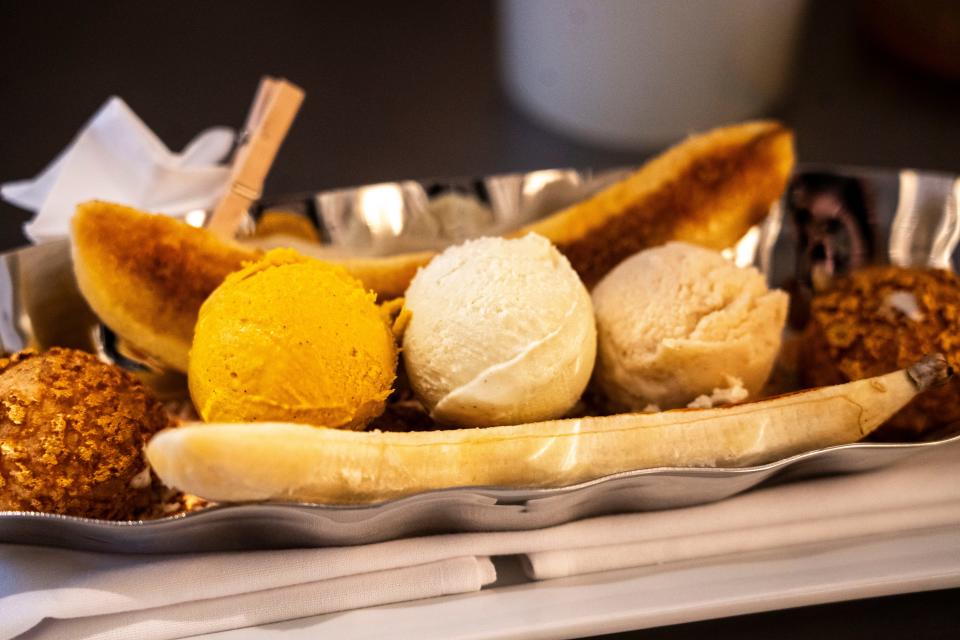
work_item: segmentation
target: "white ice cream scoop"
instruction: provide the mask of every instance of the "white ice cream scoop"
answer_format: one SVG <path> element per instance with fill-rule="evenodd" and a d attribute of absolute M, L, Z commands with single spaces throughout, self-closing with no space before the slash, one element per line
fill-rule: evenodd
<path fill-rule="evenodd" d="M 405 294 L 406 307 L 412 314 L 403 339 L 403 359 L 413 390 L 437 422 L 467 426 L 488 426 L 529 422 L 559 417 L 574 406 L 590 379 L 596 352 L 596 333 L 590 295 L 566 259 L 547 239 L 531 233 L 520 239 L 480 238 L 448 249 L 419 271 Z"/>

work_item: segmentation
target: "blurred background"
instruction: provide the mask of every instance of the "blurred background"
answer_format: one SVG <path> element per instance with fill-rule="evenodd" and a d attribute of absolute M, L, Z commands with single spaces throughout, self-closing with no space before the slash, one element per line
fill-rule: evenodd
<path fill-rule="evenodd" d="M 877 0 L 870 2 L 803 0 L 730 0 L 726 2 L 634 2 L 524 1 L 520 3 L 419 1 L 326 3 L 314 2 L 16 2 L 0 0 L 0 115 L 0 181 L 29 178 L 45 167 L 110 94 L 122 96 L 171 149 L 180 150 L 200 129 L 219 124 L 241 127 L 261 74 L 285 76 L 305 89 L 307 98 L 270 175 L 264 192 L 273 195 L 402 178 L 473 175 L 552 167 L 603 167 L 635 164 L 685 132 L 740 117 L 773 116 L 795 128 L 800 161 L 960 170 L 960 4 L 951 0 Z M 20 227 L 30 215 L 5 203 L 0 204 L 0 249 L 25 243 Z"/>
<path fill-rule="evenodd" d="M 804 162 L 918 168 L 960 172 L 960 3 L 955 0 L 746 0 L 669 2 L 492 1 L 316 2 L 312 1 L 72 2 L 0 0 L 0 182 L 33 177 L 55 157 L 110 95 L 120 95 L 171 149 L 179 150 L 201 130 L 216 124 L 241 127 L 261 75 L 283 76 L 305 88 L 307 98 L 267 181 L 265 196 L 405 178 L 478 175 L 553 167 L 602 167 L 635 165 L 684 133 L 735 119 L 762 116 L 780 118 L 795 130 L 799 160 Z M 644 637 L 752 636 L 808 637 L 829 627 L 845 637 L 934 637 L 955 632 L 957 590 L 842 604 L 650 631 Z M 0 250 L 25 244 L 22 227 L 30 214 L 0 202 Z"/>

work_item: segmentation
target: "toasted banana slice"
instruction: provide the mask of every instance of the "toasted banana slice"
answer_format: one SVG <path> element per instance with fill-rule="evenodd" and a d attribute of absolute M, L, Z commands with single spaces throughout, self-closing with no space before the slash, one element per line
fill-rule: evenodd
<path fill-rule="evenodd" d="M 135 348 L 182 372 L 186 371 L 188 354 L 200 305 L 229 273 L 239 268 L 243 261 L 255 258 L 257 253 L 220 239 L 204 229 L 195 228 L 167 216 L 147 214 L 129 207 L 98 201 L 80 204 L 72 221 L 71 247 L 74 270 L 81 293 L 102 321 Z"/>
<path fill-rule="evenodd" d="M 502 427 L 424 432 L 357 432 L 283 423 L 190 425 L 163 431 L 149 442 L 146 453 L 153 468 L 167 485 L 215 501 L 279 500 L 324 503 L 361 503 L 378 501 L 438 488 L 462 486 L 542 487 L 567 485 L 623 471 L 659 467 L 732 467 L 763 463 L 808 450 L 857 441 L 871 432 L 920 392 L 951 375 L 943 356 L 930 356 L 909 369 L 841 385 L 814 389 L 751 403 L 721 408 L 560 420 Z"/>
<path fill-rule="evenodd" d="M 547 237 L 564 253 L 586 284 L 590 287 L 621 261 L 640 250 L 675 240 L 681 240 L 719 250 L 732 246 L 754 225 L 763 219 L 783 191 L 794 164 L 793 135 L 788 129 L 773 121 L 758 121 L 724 127 L 690 137 L 650 161 L 626 179 L 607 188 L 592 197 L 520 230 L 517 235 L 533 231 Z"/>

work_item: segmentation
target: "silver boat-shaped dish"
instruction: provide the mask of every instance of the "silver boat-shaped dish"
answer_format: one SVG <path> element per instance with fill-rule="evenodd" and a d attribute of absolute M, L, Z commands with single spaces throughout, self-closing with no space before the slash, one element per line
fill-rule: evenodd
<path fill-rule="evenodd" d="M 766 464 L 741 468 L 655 468 L 625 472 L 566 487 L 549 489 L 474 487 L 443 489 L 360 507 L 294 503 L 223 504 L 155 520 L 118 522 L 30 512 L 0 512 L 0 542 L 50 545 L 79 549 L 127 553 L 160 553 L 366 544 L 406 536 L 453 532 L 508 531 L 541 528 L 595 515 L 682 507 L 719 500 L 763 484 L 823 475 L 864 471 L 891 464 L 926 448 L 960 445 L 960 428 L 939 433 L 938 439 L 912 443 L 858 443 L 811 451 Z M 731 252 L 739 264 L 756 264 L 774 285 L 801 289 L 811 260 L 817 260 L 831 235 L 841 234 L 837 245 L 861 250 L 828 266 L 840 272 L 861 260 L 953 268 L 960 239 L 960 183 L 956 176 L 908 171 L 803 167 L 764 224 L 752 230 Z M 369 255 L 434 247 L 510 228 L 583 197 L 624 174 L 622 170 L 596 173 L 567 170 L 551 170 L 470 180 L 389 183 L 261 203 L 261 208 L 294 211 L 311 217 L 330 250 Z M 108 359 L 119 359 L 102 327 L 77 290 L 66 241 L 13 251 L 0 256 L 0 345 L 8 352 L 28 347 L 70 346 L 96 352 Z M 141 372 L 153 386 L 162 389 L 171 376 Z"/>

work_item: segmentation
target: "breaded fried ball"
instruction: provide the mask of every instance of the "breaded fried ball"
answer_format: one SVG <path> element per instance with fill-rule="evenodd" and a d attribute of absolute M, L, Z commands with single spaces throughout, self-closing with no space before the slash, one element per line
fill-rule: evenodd
<path fill-rule="evenodd" d="M 149 506 L 151 498 L 151 477 L 142 451 L 150 436 L 168 425 L 168 417 L 161 405 L 139 381 L 121 369 L 98 360 L 94 355 L 72 349 L 54 348 L 40 355 L 28 350 L 0 360 L 0 510 L 33 511 L 107 519 L 128 519 Z"/>
<path fill-rule="evenodd" d="M 943 270 L 877 266 L 859 270 L 833 283 L 830 289 L 814 298 L 811 308 L 811 318 L 804 332 L 801 353 L 801 374 L 806 384 L 813 386 L 836 384 L 883 374 L 911 365 L 927 354 L 937 352 L 943 354 L 954 369 L 960 368 L 960 278 L 955 274 Z M 960 377 L 955 377 L 945 385 L 919 395 L 875 434 L 879 440 L 915 440 L 918 435 L 960 420 Z"/>

